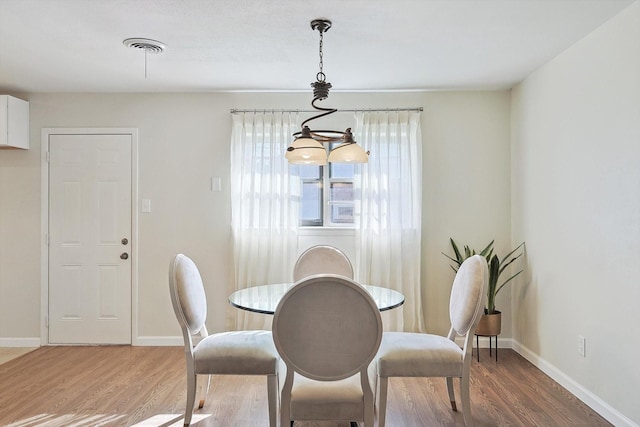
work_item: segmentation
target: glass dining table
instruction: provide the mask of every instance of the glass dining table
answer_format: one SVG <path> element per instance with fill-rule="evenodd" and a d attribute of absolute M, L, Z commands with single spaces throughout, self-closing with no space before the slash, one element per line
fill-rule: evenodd
<path fill-rule="evenodd" d="M 250 287 L 233 292 L 229 297 L 228 301 L 234 307 L 252 312 L 266 314 L 274 314 L 277 306 L 280 300 L 284 295 L 296 283 L 286 283 L 263 285 Z M 369 293 L 373 298 L 380 311 L 387 311 L 401 306 L 404 302 L 404 295 L 397 291 L 391 289 L 378 286 L 366 285 L 362 285 Z"/>

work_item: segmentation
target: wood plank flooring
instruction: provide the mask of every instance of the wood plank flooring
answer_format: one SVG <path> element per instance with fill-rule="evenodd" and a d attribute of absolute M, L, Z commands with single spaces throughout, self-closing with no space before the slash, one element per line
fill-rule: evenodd
<path fill-rule="evenodd" d="M 98 346 L 92 347 L 43 347 L 0 365 L 0 425 L 14 427 L 49 426 L 180 426 L 185 403 L 185 367 L 182 347 L 160 347 Z M 476 426 L 609 426 L 605 420 L 512 350 L 500 350 L 500 360 L 496 363 L 483 348 L 480 362 L 473 360 L 471 380 L 472 415 Z M 464 426 L 462 412 L 451 412 L 444 379 L 391 378 L 389 386 L 387 427 L 438 426 Z M 267 426 L 266 379 L 262 377 L 215 376 L 203 410 L 195 412 L 203 419 L 191 425 L 237 427 Z M 348 423 L 310 423 L 296 423 L 296 427 L 348 427 Z"/>
<path fill-rule="evenodd" d="M 20 356 L 36 349 L 31 347 L 0 347 L 0 365 L 12 359 L 16 358 Z"/>

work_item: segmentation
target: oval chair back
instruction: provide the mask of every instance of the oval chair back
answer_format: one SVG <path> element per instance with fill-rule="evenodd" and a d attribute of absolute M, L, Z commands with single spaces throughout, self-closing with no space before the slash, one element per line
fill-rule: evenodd
<path fill-rule="evenodd" d="M 471 328 L 475 329 L 483 312 L 488 280 L 488 272 L 486 260 L 481 255 L 475 255 L 464 261 L 457 272 L 451 289 L 449 308 L 451 327 L 456 331 L 458 335 L 466 335 Z"/>
<path fill-rule="evenodd" d="M 199 333 L 205 324 L 207 313 L 207 303 L 202 280 L 198 269 L 195 263 L 189 258 L 182 254 L 177 254 L 170 265 L 170 294 L 172 303 L 176 317 L 184 333 L 191 335 Z"/>
<path fill-rule="evenodd" d="M 338 248 L 328 245 L 318 245 L 309 248 L 300 255 L 294 267 L 293 279 L 296 282 L 303 278 L 317 274 L 337 274 L 353 280 L 354 274 L 352 265 L 346 254 Z"/>

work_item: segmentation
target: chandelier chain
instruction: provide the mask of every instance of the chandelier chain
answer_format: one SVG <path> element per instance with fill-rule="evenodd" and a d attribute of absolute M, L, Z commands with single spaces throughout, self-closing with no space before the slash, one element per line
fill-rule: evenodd
<path fill-rule="evenodd" d="M 319 50 L 319 72 L 317 75 L 317 81 L 321 82 L 325 82 L 326 78 L 326 76 L 323 71 L 323 36 L 324 32 L 321 28 L 319 32 L 320 33 Z"/>

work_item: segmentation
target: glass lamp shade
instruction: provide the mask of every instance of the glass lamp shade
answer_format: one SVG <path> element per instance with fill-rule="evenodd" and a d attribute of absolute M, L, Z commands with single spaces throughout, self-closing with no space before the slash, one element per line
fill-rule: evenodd
<path fill-rule="evenodd" d="M 287 150 L 284 157 L 292 164 L 326 165 L 327 161 L 326 149 L 321 143 L 311 138 L 302 137 L 295 139 L 289 148 L 293 148 L 293 150 Z"/>
<path fill-rule="evenodd" d="M 352 143 L 346 143 L 336 146 L 329 154 L 328 161 L 335 163 L 368 163 L 368 153 L 361 147 L 354 142 Z"/>

